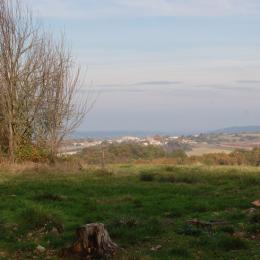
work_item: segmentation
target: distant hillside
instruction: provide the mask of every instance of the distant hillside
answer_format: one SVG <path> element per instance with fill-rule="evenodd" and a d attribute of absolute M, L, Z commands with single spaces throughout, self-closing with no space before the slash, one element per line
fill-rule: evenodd
<path fill-rule="evenodd" d="M 249 133 L 260 132 L 260 126 L 245 126 L 239 127 L 240 126 L 236 127 L 231 127 L 220 129 L 217 130 L 212 132 L 213 133 L 228 133 L 232 134 L 232 133 L 236 134 L 243 133 Z"/>

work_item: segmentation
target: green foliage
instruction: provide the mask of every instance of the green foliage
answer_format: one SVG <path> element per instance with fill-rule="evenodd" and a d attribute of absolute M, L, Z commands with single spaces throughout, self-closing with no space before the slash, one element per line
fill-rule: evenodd
<path fill-rule="evenodd" d="M 250 234 L 256 235 L 260 235 L 260 223 L 256 223 L 258 224 L 252 224 L 248 226 L 247 227 L 247 232 Z"/>
<path fill-rule="evenodd" d="M 6 221 L 4 219 L 0 218 L 0 239 L 4 239 L 6 236 L 7 232 Z"/>
<path fill-rule="evenodd" d="M 168 175 L 170 174 L 166 175 L 160 175 L 158 178 L 158 179 L 160 182 L 164 182 L 175 183 L 176 181 L 176 176 L 173 174 Z"/>
<path fill-rule="evenodd" d="M 181 173 L 176 170 L 176 168 L 171 167 L 171 170 L 174 172 L 169 174 L 168 169 L 164 168 L 166 170 L 159 172 L 161 173 L 156 172 L 154 169 L 142 170 L 140 173 L 139 177 L 141 181 L 155 181 L 165 183 L 182 183 L 191 184 L 199 182 L 198 176 L 193 172 L 189 172 Z"/>
<path fill-rule="evenodd" d="M 217 153 L 207 154 L 200 156 L 193 156 L 189 158 L 186 162 L 191 163 L 199 162 L 206 165 L 243 165 L 256 166 L 260 166 L 260 148 L 255 148 L 251 150 L 236 150 L 233 152 L 229 154 L 223 153 Z"/>
<path fill-rule="evenodd" d="M 232 235 L 235 233 L 235 230 L 233 226 L 229 225 L 226 225 L 222 227 L 221 226 L 219 230 L 225 233 Z"/>
<path fill-rule="evenodd" d="M 202 230 L 195 227 L 189 224 L 185 224 L 179 229 L 178 229 L 176 233 L 181 235 L 196 236 L 200 236 L 202 234 Z"/>
<path fill-rule="evenodd" d="M 43 148 L 28 144 L 23 144 L 25 145 L 21 145 L 17 150 L 16 148 L 16 157 L 18 161 L 22 162 L 26 161 L 39 162 L 44 162 L 48 161 L 48 157 L 49 155 L 47 150 Z"/>
<path fill-rule="evenodd" d="M 182 257 L 186 259 L 189 257 L 190 257 L 190 255 L 189 251 L 185 248 L 178 246 L 179 247 L 175 247 L 170 250 L 170 255 L 172 255 L 176 257 L 176 256 L 178 257 Z"/>
<path fill-rule="evenodd" d="M 41 207 L 37 206 L 29 206 L 22 211 L 20 215 L 21 222 L 22 226 L 26 230 L 36 230 L 44 228 L 46 230 L 51 230 L 52 228 L 56 228 L 61 232 L 63 229 L 63 221 L 61 217 L 56 213 L 50 212 L 47 210 Z"/>
<path fill-rule="evenodd" d="M 174 171 L 174 167 L 172 166 L 166 166 L 165 169 L 165 171 L 169 172 L 173 172 Z"/>
<path fill-rule="evenodd" d="M 146 146 L 138 144 L 128 143 L 123 143 L 121 144 L 109 144 L 103 145 L 104 149 L 103 147 L 105 158 L 105 163 L 127 163 L 131 162 L 135 160 L 149 160 L 157 158 L 165 157 L 167 154 L 162 147 L 154 146 L 152 145 Z M 102 150 L 100 146 L 92 147 L 83 150 L 81 156 L 88 164 L 101 164 L 102 158 Z"/>
<path fill-rule="evenodd" d="M 240 250 L 247 249 L 248 247 L 248 245 L 246 241 L 238 237 L 234 237 L 229 235 L 220 235 L 217 240 L 217 247 L 221 249 L 226 251 L 235 250 Z"/>
<path fill-rule="evenodd" d="M 62 201 L 66 200 L 67 197 L 65 196 L 60 195 L 48 192 L 47 192 L 40 194 L 36 196 L 35 197 L 36 200 L 41 201 Z"/>
<path fill-rule="evenodd" d="M 113 174 L 113 172 L 107 169 L 101 169 L 103 168 L 94 170 L 94 174 L 99 177 L 105 177 L 112 176 Z"/>
<path fill-rule="evenodd" d="M 236 150 L 230 154 L 224 153 L 212 153 L 199 156 L 188 156 L 183 149 L 169 149 L 166 147 L 150 145 L 146 146 L 140 144 L 132 143 L 110 144 L 104 142 L 102 150 L 100 146 L 85 148 L 80 155 L 79 158 L 88 164 L 93 164 L 97 165 L 122 163 L 126 164 L 133 163 L 144 163 L 147 161 L 152 161 L 163 164 L 171 164 L 171 166 L 166 165 L 165 170 L 167 172 L 172 172 L 174 165 L 186 165 L 201 164 L 209 166 L 233 166 L 237 165 L 260 166 L 260 148 L 255 148 L 251 150 Z M 103 150 L 104 152 L 104 161 L 103 158 Z"/>
<path fill-rule="evenodd" d="M 250 219 L 251 223 L 255 223 L 260 224 L 260 212 L 259 211 L 254 213 L 253 213 L 251 217 L 250 215 Z"/>
<path fill-rule="evenodd" d="M 178 164 L 184 164 L 185 162 L 188 158 L 188 157 L 185 152 L 184 150 L 178 149 L 179 150 L 175 150 L 170 153 L 167 154 L 167 157 L 175 159 L 175 163 Z"/>
<path fill-rule="evenodd" d="M 141 181 L 151 182 L 152 181 L 155 179 L 155 174 L 148 171 L 143 171 L 140 173 L 140 177 L 139 177 Z"/>
<path fill-rule="evenodd" d="M 230 154 L 224 153 L 216 153 L 206 154 L 199 156 L 187 156 L 184 150 L 180 149 L 167 149 L 167 147 L 155 146 L 151 145 L 145 146 L 140 144 L 132 143 L 110 144 L 104 143 L 101 150 L 101 146 L 91 147 L 84 149 L 79 157 L 88 164 L 93 164 L 100 165 L 103 163 L 107 164 L 120 163 L 130 163 L 140 161 L 157 160 L 161 160 L 163 164 L 163 159 L 170 161 L 172 165 L 190 165 L 198 163 L 210 166 L 215 165 L 219 165 L 232 166 L 237 165 L 260 166 L 260 148 L 255 148 L 251 150 L 236 150 Z M 166 166 L 165 171 L 172 172 L 172 166 Z M 105 155 L 103 162 L 103 150 Z"/>

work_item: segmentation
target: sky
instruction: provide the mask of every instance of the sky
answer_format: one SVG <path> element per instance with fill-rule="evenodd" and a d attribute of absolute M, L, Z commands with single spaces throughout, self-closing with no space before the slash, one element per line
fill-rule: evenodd
<path fill-rule="evenodd" d="M 66 38 L 78 63 L 82 65 L 85 81 L 83 95 L 90 92 L 94 98 L 98 96 L 93 108 L 80 128 L 81 131 L 135 131 L 155 131 L 181 133 L 202 132 L 232 126 L 260 125 L 260 0 L 36 0 L 23 0 L 32 9 L 36 18 L 42 21 L 48 29 L 57 35 L 65 31 Z"/>

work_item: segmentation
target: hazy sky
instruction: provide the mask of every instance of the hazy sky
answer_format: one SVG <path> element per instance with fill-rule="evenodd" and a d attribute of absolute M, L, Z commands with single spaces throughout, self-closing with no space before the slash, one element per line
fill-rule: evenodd
<path fill-rule="evenodd" d="M 64 31 L 78 61 L 87 69 L 86 86 L 92 86 L 95 91 L 100 93 L 96 104 L 81 128 L 85 130 L 153 130 L 181 132 L 200 131 L 238 125 L 260 125 L 260 0 L 254 0 L 65 0 L 25 0 L 35 11 L 36 16 L 44 21 L 47 27 L 55 33 Z"/>

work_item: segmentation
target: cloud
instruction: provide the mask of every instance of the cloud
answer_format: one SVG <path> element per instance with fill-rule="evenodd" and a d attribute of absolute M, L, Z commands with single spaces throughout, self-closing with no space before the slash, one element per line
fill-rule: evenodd
<path fill-rule="evenodd" d="M 245 84 L 260 84 L 260 80 L 240 80 L 235 82 L 238 82 L 236 83 Z"/>
<path fill-rule="evenodd" d="M 146 81 L 144 82 L 139 82 L 132 84 L 135 85 L 151 86 L 156 86 L 161 85 L 159 86 L 166 85 L 171 85 L 180 84 L 183 82 L 179 81 Z"/>
<path fill-rule="evenodd" d="M 259 88 L 256 86 L 252 85 L 248 86 L 235 85 L 229 84 L 231 85 L 219 84 L 202 84 L 204 85 L 199 85 L 193 86 L 198 89 L 203 89 L 214 90 L 223 92 L 224 91 L 229 91 L 238 93 L 241 92 L 252 92 L 256 91 L 259 92 Z"/>
<path fill-rule="evenodd" d="M 236 94 L 242 93 L 249 92 L 247 93 L 255 92 L 259 93 L 259 87 L 256 85 L 245 85 L 231 84 L 233 83 L 227 84 L 197 84 L 199 85 L 193 84 L 188 84 L 183 82 L 173 81 L 150 81 L 152 82 L 146 81 L 148 82 L 142 82 L 131 84 L 132 83 L 126 84 L 106 84 L 94 85 L 91 92 L 96 93 L 102 94 L 109 93 L 116 93 L 114 92 L 121 93 L 151 93 L 172 94 L 177 95 L 181 93 L 183 94 L 185 93 L 190 96 L 200 93 L 211 93 L 212 96 L 212 91 L 220 93 L 224 93 L 228 92 L 233 93 L 238 93 Z M 85 89 L 82 93 L 84 93 L 84 91 L 88 92 L 89 90 Z"/>
<path fill-rule="evenodd" d="M 147 92 L 157 92 L 170 91 L 175 89 L 176 90 L 178 88 L 173 88 L 173 86 L 177 86 L 183 82 L 177 81 L 143 81 L 145 82 L 115 84 L 103 84 L 93 85 L 92 92 L 103 93 L 124 92 L 132 93 Z M 88 91 L 88 89 L 83 89 L 82 92 L 83 93 Z"/>
<path fill-rule="evenodd" d="M 39 16 L 48 17 L 74 19 L 93 19 L 113 17 L 160 16 L 221 16 L 244 15 L 260 15 L 260 1 L 256 0 L 216 0 L 212 1 L 208 0 L 139 0 L 73 0 L 75 1 L 67 0 L 23 0 L 27 5 L 31 7 L 37 12 Z"/>

